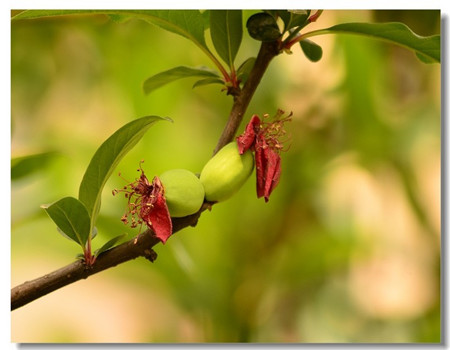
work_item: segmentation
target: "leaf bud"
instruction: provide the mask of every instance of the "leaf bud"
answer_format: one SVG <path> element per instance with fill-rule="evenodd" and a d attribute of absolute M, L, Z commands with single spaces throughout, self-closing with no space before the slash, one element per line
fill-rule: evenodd
<path fill-rule="evenodd" d="M 267 13 L 261 12 L 253 15 L 248 19 L 246 24 L 249 34 L 253 39 L 261 41 L 274 41 L 278 39 L 281 35 L 278 25 L 275 18 L 271 15 Z"/>

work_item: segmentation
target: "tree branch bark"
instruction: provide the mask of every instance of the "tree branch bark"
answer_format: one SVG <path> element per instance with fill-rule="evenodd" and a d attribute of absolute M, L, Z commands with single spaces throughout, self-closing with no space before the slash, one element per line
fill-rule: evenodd
<path fill-rule="evenodd" d="M 102 271 L 138 257 L 143 257 L 153 262 L 157 256 L 152 248 L 161 241 L 155 236 L 151 230 L 147 230 L 139 236 L 121 244 L 99 255 L 93 266 L 88 268 L 80 259 L 55 271 L 12 288 L 11 293 L 11 310 L 14 310 L 58 289 Z M 235 135 L 256 89 L 260 82 L 270 62 L 279 53 L 278 42 L 263 42 L 261 46 L 253 68 L 243 88 L 234 97 L 234 101 L 229 118 L 215 149 L 214 154 L 227 143 L 231 142 Z M 195 226 L 202 212 L 214 204 L 205 202 L 200 210 L 195 214 L 181 218 L 172 218 L 173 233 L 189 226 Z"/>
<path fill-rule="evenodd" d="M 156 260 L 157 256 L 152 247 L 161 242 L 151 230 L 147 230 L 134 238 L 100 254 L 92 267 L 87 267 L 82 260 L 78 260 L 70 264 L 55 271 L 38 278 L 15 287 L 11 291 L 11 310 L 14 310 L 28 303 L 71 283 L 87 278 L 92 275 L 138 257 L 144 257 L 152 262 Z M 211 206 L 211 204 L 205 203 L 199 211 L 192 215 L 181 218 L 172 218 L 173 228 L 173 234 L 188 226 L 195 226 L 202 212 Z"/>
<path fill-rule="evenodd" d="M 236 95 L 234 101 L 228 120 L 215 148 L 213 153 L 215 154 L 225 145 L 232 141 L 242 121 L 244 115 L 257 87 L 258 86 L 272 59 L 279 54 L 278 41 L 273 41 L 271 42 L 264 42 L 262 43 L 256 60 L 247 80 L 239 94 Z"/>

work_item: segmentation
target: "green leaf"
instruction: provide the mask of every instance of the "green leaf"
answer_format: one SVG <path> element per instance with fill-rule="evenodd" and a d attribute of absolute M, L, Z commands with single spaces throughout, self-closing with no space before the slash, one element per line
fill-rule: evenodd
<path fill-rule="evenodd" d="M 28 10 L 15 15 L 12 20 L 39 18 L 43 17 L 67 15 L 82 15 L 91 14 L 89 15 L 101 14 L 121 18 L 127 17 L 141 19 L 158 26 L 164 29 L 182 36 L 190 40 L 201 49 L 218 68 L 224 77 L 228 75 L 225 69 L 219 61 L 209 49 L 206 44 L 204 34 L 206 27 L 205 20 L 209 18 L 210 12 L 206 11 L 202 12 L 198 10 Z"/>
<path fill-rule="evenodd" d="M 183 66 L 179 66 L 149 77 L 144 83 L 143 88 L 146 95 L 156 89 L 176 80 L 189 77 L 201 77 L 221 79 L 217 72 L 213 71 L 206 67 L 199 67 L 195 68 Z"/>
<path fill-rule="evenodd" d="M 402 23 L 396 22 L 390 22 L 386 23 L 345 23 L 336 25 L 326 29 L 317 30 L 303 35 L 304 38 L 325 34 L 336 33 L 363 35 L 387 41 L 404 47 L 411 50 L 415 51 L 419 59 L 426 63 L 432 62 L 436 63 L 440 63 L 440 35 L 435 35 L 427 37 L 420 36 L 414 33 L 409 27 Z"/>
<path fill-rule="evenodd" d="M 70 240 L 72 240 L 73 239 L 66 234 L 58 227 L 57 226 L 57 231 L 64 237 Z M 94 227 L 91 233 L 91 240 L 95 238 L 97 235 L 98 231 L 96 227 Z M 82 256 L 84 256 L 83 254 Z"/>
<path fill-rule="evenodd" d="M 242 23 L 242 10 L 210 10 L 210 29 L 212 41 L 217 52 L 222 59 L 227 63 L 230 68 L 233 66 L 234 60 L 241 44 L 243 34 Z"/>
<path fill-rule="evenodd" d="M 241 64 L 237 71 L 237 78 L 244 84 L 248 78 L 249 75 L 253 67 L 256 60 L 256 58 L 254 57 L 250 57 Z"/>
<path fill-rule="evenodd" d="M 81 15 L 86 14 L 93 14 L 104 13 L 104 11 L 92 10 L 25 10 L 16 15 L 11 18 L 13 21 L 23 19 L 33 19 L 46 17 L 50 17 L 66 15 L 72 15 L 77 14 Z M 108 11 L 113 14 L 119 11 Z"/>
<path fill-rule="evenodd" d="M 77 243 L 84 248 L 90 234 L 91 220 L 87 209 L 83 203 L 75 198 L 71 197 L 66 197 L 52 204 L 41 206 L 55 223 L 63 235 Z"/>
<path fill-rule="evenodd" d="M 189 39 L 198 45 L 204 47 L 206 47 L 204 36 L 204 23 L 202 14 L 197 10 L 147 10 L 143 11 L 132 11 L 137 12 L 148 18 L 149 21 L 167 30 L 185 37 Z"/>
<path fill-rule="evenodd" d="M 132 18 L 130 16 L 114 14 L 111 14 L 107 16 L 114 22 L 119 23 L 121 24 L 126 22 Z"/>
<path fill-rule="evenodd" d="M 435 61 L 427 56 L 425 56 L 422 54 L 418 52 L 416 52 L 416 55 L 419 60 L 423 62 L 428 64 L 431 63 L 435 63 Z"/>
<path fill-rule="evenodd" d="M 101 193 L 106 182 L 117 165 L 127 152 L 131 150 L 143 136 L 148 129 L 156 122 L 162 120 L 172 121 L 171 119 L 157 116 L 147 116 L 132 121 L 122 127 L 112 135 L 101 145 L 92 158 L 84 175 L 79 190 L 79 200 L 84 203 L 91 217 L 91 226 L 93 227 L 101 205 Z"/>
<path fill-rule="evenodd" d="M 193 88 L 195 88 L 201 86 L 213 84 L 219 84 L 223 85 L 224 84 L 223 80 L 222 80 L 218 78 L 207 78 L 199 80 L 193 84 Z"/>
<path fill-rule="evenodd" d="M 265 12 L 261 12 L 252 15 L 248 19 L 246 25 L 249 35 L 254 39 L 260 41 L 274 41 L 280 38 L 282 34 L 279 29 L 276 19 L 273 15 Z"/>
<path fill-rule="evenodd" d="M 315 43 L 307 39 L 300 41 L 300 45 L 305 55 L 310 61 L 315 62 L 319 61 L 322 57 L 323 52 L 321 47 Z"/>
<path fill-rule="evenodd" d="M 56 152 L 46 152 L 21 157 L 11 158 L 11 180 L 16 180 L 31 174 L 43 168 L 52 160 L 58 155 Z"/>
<path fill-rule="evenodd" d="M 204 29 L 205 31 L 203 16 L 201 12 L 197 10 L 28 10 L 18 14 L 12 18 L 13 20 L 24 19 L 29 19 L 54 16 L 69 15 L 103 14 L 111 16 L 120 16 L 117 18 L 122 18 L 127 15 L 134 18 L 141 19 L 156 25 L 164 29 L 182 36 L 190 40 L 210 56 L 210 52 L 206 45 L 204 37 Z"/>
<path fill-rule="evenodd" d="M 293 11 L 294 10 L 290 11 L 291 16 L 289 24 L 289 29 L 297 27 L 303 28 L 304 27 L 309 23 L 308 19 L 310 15 L 311 11 L 312 10 L 303 10 Z"/>
<path fill-rule="evenodd" d="M 204 30 L 209 29 L 210 23 L 210 10 L 201 10 L 200 12 L 202 16 L 203 20 Z"/>
<path fill-rule="evenodd" d="M 285 10 L 273 10 L 269 11 L 274 15 L 278 15 L 283 21 L 284 25 L 284 32 L 285 32 L 293 28 L 298 26 L 303 27 L 308 23 L 308 18 L 311 11 L 309 10 L 299 10 L 295 11 Z"/>
<path fill-rule="evenodd" d="M 127 233 L 124 233 L 113 238 L 108 241 L 102 246 L 97 250 L 96 250 L 94 254 L 96 257 L 100 255 L 102 253 L 110 249 L 115 246 L 118 241 L 127 236 Z"/>

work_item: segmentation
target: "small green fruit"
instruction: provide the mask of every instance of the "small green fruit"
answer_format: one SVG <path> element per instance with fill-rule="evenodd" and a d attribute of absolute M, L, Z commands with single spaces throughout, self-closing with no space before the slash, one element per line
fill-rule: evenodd
<path fill-rule="evenodd" d="M 254 161 L 252 153 L 249 150 L 242 155 L 239 154 L 237 143 L 233 141 L 222 148 L 215 156 L 210 159 L 204 167 L 200 176 L 200 180 L 204 187 L 206 200 L 212 202 L 220 202 L 227 199 L 240 189 L 252 172 L 254 165 Z"/>
<path fill-rule="evenodd" d="M 164 193 L 168 209 L 171 217 L 182 217 L 196 213 L 201 207 L 203 203 L 205 194 L 203 186 L 198 177 L 190 171 L 183 169 L 174 169 L 165 172 L 159 176 L 159 178 L 164 187 Z"/>

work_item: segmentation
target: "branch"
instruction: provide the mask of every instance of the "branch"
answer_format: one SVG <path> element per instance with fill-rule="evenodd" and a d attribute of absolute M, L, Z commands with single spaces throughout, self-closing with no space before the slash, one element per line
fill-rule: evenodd
<path fill-rule="evenodd" d="M 11 310 L 14 310 L 58 289 L 82 279 L 85 279 L 94 274 L 138 257 L 143 257 L 153 262 L 157 257 L 156 253 L 151 249 L 160 241 L 151 230 L 148 230 L 134 238 L 100 254 L 92 267 L 88 268 L 82 260 L 78 260 L 62 268 L 38 278 L 15 287 L 11 291 Z M 205 203 L 199 211 L 192 215 L 181 218 L 172 218 L 173 228 L 174 233 L 188 226 L 195 226 L 202 211 L 210 207 L 210 204 Z"/>
<path fill-rule="evenodd" d="M 146 231 L 138 237 L 135 244 L 133 239 L 105 252 L 99 256 L 92 268 L 87 268 L 82 260 L 78 260 L 69 265 L 34 280 L 26 282 L 16 287 L 11 290 L 11 310 L 14 310 L 40 297 L 81 279 L 85 279 L 91 275 L 129 260 L 142 256 L 152 261 L 156 260 L 156 254 L 151 248 L 160 241 L 156 237 L 152 236 L 150 232 Z"/>
<path fill-rule="evenodd" d="M 69 265 L 43 276 L 15 287 L 11 291 L 11 310 L 14 310 L 58 289 L 102 271 L 138 257 L 143 257 L 153 262 L 158 255 L 151 249 L 160 242 L 150 229 L 136 237 L 99 255 L 92 267 L 87 268 L 83 261 L 78 260 Z M 279 52 L 277 42 L 263 42 L 252 70 L 241 91 L 236 93 L 228 121 L 216 146 L 214 153 L 228 143 L 232 141 L 241 122 L 252 97 L 264 74 L 270 62 Z M 173 233 L 189 226 L 195 226 L 202 212 L 213 205 L 205 202 L 200 210 L 195 214 L 181 218 L 172 218 Z"/>
<path fill-rule="evenodd" d="M 276 41 L 262 43 L 257 57 L 252 70 L 250 73 L 248 78 L 241 91 L 239 91 L 235 97 L 233 105 L 226 125 L 214 150 L 214 154 L 218 152 L 221 148 L 233 140 L 237 130 L 242 121 L 244 115 L 256 89 L 260 82 L 269 64 L 274 57 L 279 54 L 278 42 Z"/>

